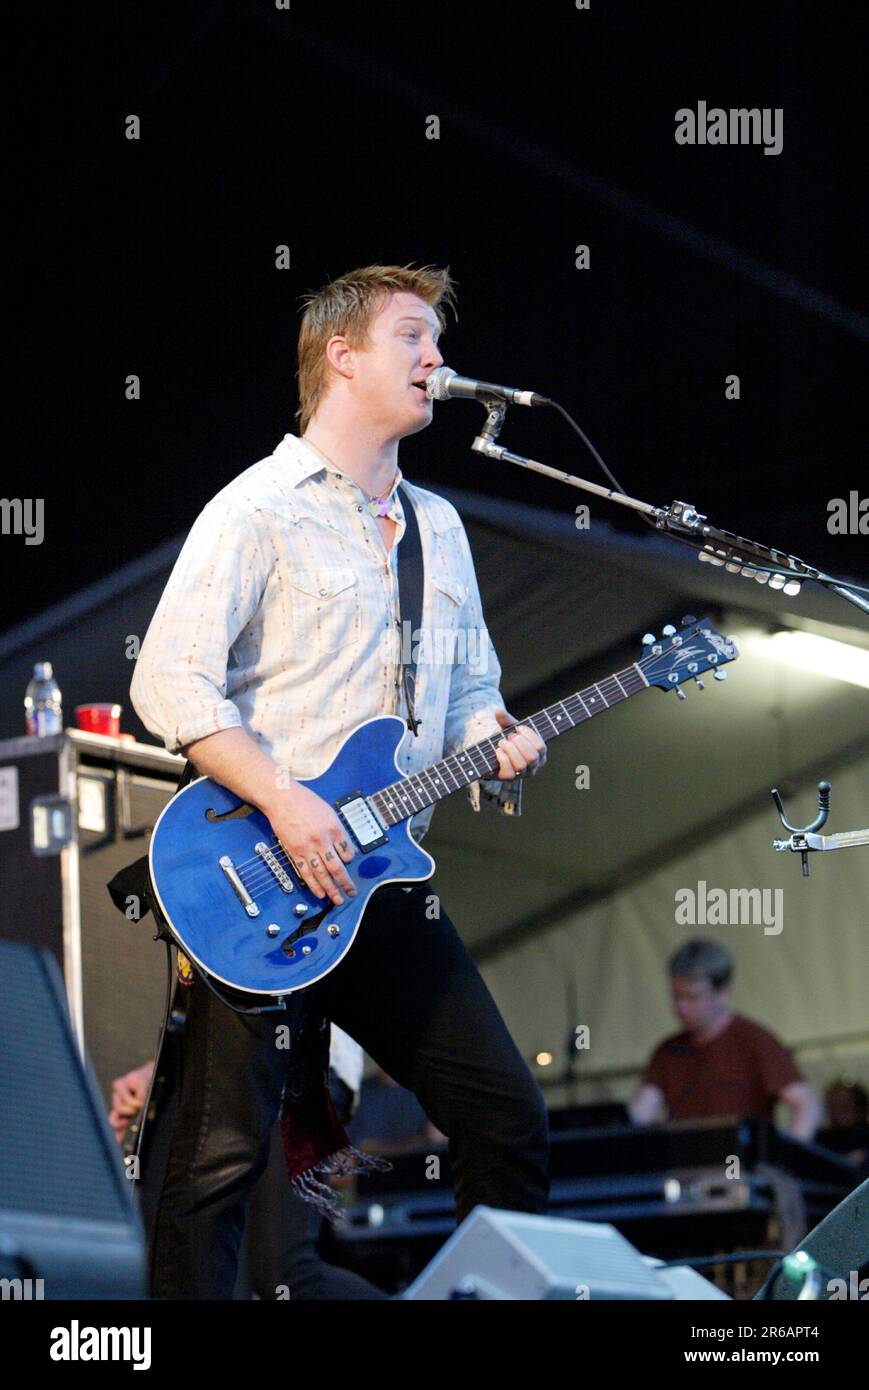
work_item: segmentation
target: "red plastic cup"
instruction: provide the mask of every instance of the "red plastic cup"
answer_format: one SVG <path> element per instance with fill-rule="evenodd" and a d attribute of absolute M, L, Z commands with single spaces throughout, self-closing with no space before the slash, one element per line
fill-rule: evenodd
<path fill-rule="evenodd" d="M 78 728 L 88 732 L 115 737 L 120 737 L 120 722 L 122 707 L 116 703 L 90 703 L 75 707 L 75 715 Z"/>

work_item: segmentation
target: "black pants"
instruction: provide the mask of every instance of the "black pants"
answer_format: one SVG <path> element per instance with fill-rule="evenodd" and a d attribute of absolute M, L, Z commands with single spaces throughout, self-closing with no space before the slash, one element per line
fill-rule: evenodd
<path fill-rule="evenodd" d="M 272 1132 L 268 1167 L 253 1187 L 242 1252 L 240 1278 L 261 1300 L 272 1301 L 290 1298 L 294 1301 L 371 1301 L 388 1299 L 387 1294 L 356 1273 L 331 1264 L 320 1255 L 319 1245 L 326 1221 L 315 1208 L 295 1193 L 288 1182 L 280 1126 L 276 1125 Z M 332 1073 L 330 1080 L 331 1097 L 339 1120 L 345 1124 L 352 1108 L 353 1092 Z"/>
<path fill-rule="evenodd" d="M 297 1074 L 315 1018 L 323 1013 L 358 1041 L 383 1070 L 416 1094 L 431 1121 L 448 1137 L 459 1222 L 478 1204 L 530 1212 L 544 1212 L 548 1195 L 548 1141 L 546 1112 L 542 1095 L 511 1038 L 489 992 L 447 915 L 429 918 L 430 883 L 406 891 L 393 885 L 375 893 L 347 958 L 318 984 L 290 998 L 289 1013 L 243 1017 L 220 1003 L 199 979 L 192 987 L 181 1045 L 177 1117 L 152 1236 L 151 1265 L 154 1297 L 231 1299 L 250 1188 L 268 1162 L 269 1143 L 284 1084 L 304 1084 Z M 289 1029 L 290 1048 L 276 1045 L 277 1029 Z"/>

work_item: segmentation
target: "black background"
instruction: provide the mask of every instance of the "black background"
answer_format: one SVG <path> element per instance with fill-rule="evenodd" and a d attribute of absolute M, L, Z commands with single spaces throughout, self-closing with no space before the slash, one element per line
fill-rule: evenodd
<path fill-rule="evenodd" d="M 459 318 L 442 343 L 446 361 L 460 371 L 556 396 L 579 420 L 627 489 L 655 503 L 685 497 L 721 524 L 788 549 L 837 574 L 867 579 L 867 538 L 827 533 L 827 500 L 855 489 L 866 495 L 866 31 L 862 6 L 831 3 L 661 3 L 543 0 L 531 5 L 294 0 L 286 12 L 267 1 L 149 4 L 45 4 L 21 10 L 12 30 L 7 182 L 7 439 L 3 495 L 46 498 L 44 545 L 0 536 L 6 627 L 188 528 L 207 499 L 295 427 L 295 346 L 300 295 L 352 267 L 378 261 L 448 264 L 459 283 Z M 402 445 L 403 471 L 429 486 L 454 484 L 572 512 L 579 496 L 562 485 L 472 455 L 480 407 L 462 402 L 437 407 L 434 427 Z M 676 109 L 707 105 L 783 107 L 784 151 L 768 157 L 761 146 L 677 146 Z M 598 481 L 596 467 L 556 414 L 511 411 L 502 443 Z M 628 531 L 639 524 L 619 508 L 603 504 L 593 513 Z M 125 400 L 127 374 L 141 376 L 142 400 Z M 741 400 L 724 399 L 726 374 L 740 375 Z M 142 118 L 142 140 L 124 139 L 128 114 Z M 575 269 L 574 247 L 591 246 L 591 270 Z M 276 245 L 289 244 L 292 269 L 275 269 Z M 426 139 L 426 117 L 440 116 L 440 140 Z"/>

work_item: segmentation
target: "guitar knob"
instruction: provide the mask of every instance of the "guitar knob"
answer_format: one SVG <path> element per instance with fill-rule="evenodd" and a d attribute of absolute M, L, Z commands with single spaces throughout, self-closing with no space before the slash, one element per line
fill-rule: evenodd
<path fill-rule="evenodd" d="M 697 621 L 696 616 L 688 614 L 683 616 L 681 621 L 683 625 L 691 625 Z"/>
<path fill-rule="evenodd" d="M 656 640 L 654 634 L 646 633 L 642 638 L 642 644 L 645 646 L 649 646 L 653 644 Z"/>
<path fill-rule="evenodd" d="M 714 670 L 713 678 L 717 681 L 722 681 L 727 679 L 727 671 L 722 668 Z"/>
<path fill-rule="evenodd" d="M 675 635 L 676 631 L 675 625 L 668 624 L 662 628 L 662 634 L 666 637 L 671 637 Z"/>
<path fill-rule="evenodd" d="M 684 689 L 680 687 L 676 692 L 679 699 L 684 701 L 688 698 Z"/>
<path fill-rule="evenodd" d="M 701 691 L 705 688 L 703 680 L 699 678 L 695 678 L 696 688 Z"/>

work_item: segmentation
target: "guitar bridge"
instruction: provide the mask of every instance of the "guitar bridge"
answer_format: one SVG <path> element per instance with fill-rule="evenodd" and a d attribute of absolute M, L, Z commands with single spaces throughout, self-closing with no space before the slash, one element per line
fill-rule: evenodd
<path fill-rule="evenodd" d="M 268 846 L 263 842 L 258 842 L 254 847 L 257 854 L 272 874 L 283 892 L 290 895 L 294 890 L 294 885 L 291 879 Z"/>
<path fill-rule="evenodd" d="M 218 861 L 220 866 L 240 900 L 248 916 L 255 917 L 260 916 L 260 909 L 255 903 L 241 881 L 229 856 L 223 855 Z"/>

